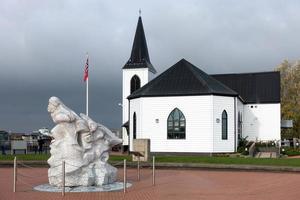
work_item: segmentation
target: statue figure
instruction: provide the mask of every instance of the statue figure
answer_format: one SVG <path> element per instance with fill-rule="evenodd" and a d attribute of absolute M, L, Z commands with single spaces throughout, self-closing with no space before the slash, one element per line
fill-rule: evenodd
<path fill-rule="evenodd" d="M 103 185 L 115 182 L 117 178 L 117 169 L 107 163 L 109 156 L 109 151 L 113 145 L 121 144 L 122 140 L 116 137 L 109 129 L 102 125 L 95 122 L 90 118 L 83 114 L 78 115 L 62 103 L 60 99 L 56 97 L 51 97 L 49 100 L 48 110 L 53 120 L 57 125 L 52 129 L 49 135 L 53 138 L 50 145 L 51 151 L 50 149 L 51 157 L 47 160 L 50 167 L 48 171 L 48 176 L 50 185 L 58 186 L 62 186 L 62 161 L 65 161 L 65 186 L 80 186 Z"/>

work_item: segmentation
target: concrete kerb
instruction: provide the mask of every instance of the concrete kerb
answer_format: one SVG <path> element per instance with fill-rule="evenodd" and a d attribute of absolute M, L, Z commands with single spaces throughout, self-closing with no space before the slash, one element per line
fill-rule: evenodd
<path fill-rule="evenodd" d="M 300 172 L 300 167 L 280 166 L 276 166 L 254 165 L 237 165 L 219 164 L 215 164 L 193 163 L 162 163 L 156 162 L 155 166 L 157 170 L 158 169 L 191 169 L 195 170 L 199 169 L 212 170 L 216 170 L 239 171 L 254 171 L 275 172 Z M 48 168 L 49 166 L 46 161 L 25 161 L 24 159 L 23 163 L 30 166 L 35 167 Z M 0 161 L 0 167 L 4 168 L 5 167 L 13 167 L 13 160 L 11 161 Z M 152 162 L 142 162 L 144 163 L 140 163 L 140 167 L 143 168 L 151 168 L 152 166 Z M 127 162 L 127 167 L 130 168 L 135 168 L 137 167 L 137 163 L 135 162 Z M 123 164 L 115 165 L 116 164 L 120 162 L 110 162 L 110 164 L 111 164 L 118 168 L 123 168 Z"/>

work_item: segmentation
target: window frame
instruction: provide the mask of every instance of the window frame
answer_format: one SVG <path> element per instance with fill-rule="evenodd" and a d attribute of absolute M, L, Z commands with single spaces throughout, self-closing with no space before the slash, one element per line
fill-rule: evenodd
<path fill-rule="evenodd" d="M 224 110 L 222 111 L 221 120 L 222 118 L 221 123 L 221 134 L 222 140 L 228 140 L 228 115 L 226 110 Z"/>
<path fill-rule="evenodd" d="M 131 94 L 141 87 L 141 81 L 139 77 L 138 75 L 137 77 L 136 73 L 130 80 L 130 94 Z"/>
<path fill-rule="evenodd" d="M 181 110 L 177 108 L 176 108 L 172 110 L 168 116 L 167 121 L 167 139 L 174 140 L 185 140 L 186 138 L 186 120 L 185 116 Z M 179 116 L 174 116 L 177 115 Z"/>
<path fill-rule="evenodd" d="M 136 132 L 137 126 L 136 123 L 137 125 L 136 120 L 137 122 L 136 116 L 136 112 L 134 112 L 133 117 L 133 139 L 136 139 Z"/>

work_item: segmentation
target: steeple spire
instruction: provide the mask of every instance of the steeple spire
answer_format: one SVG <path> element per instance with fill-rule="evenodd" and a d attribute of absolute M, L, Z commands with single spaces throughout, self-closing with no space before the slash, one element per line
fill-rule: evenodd
<path fill-rule="evenodd" d="M 128 61 L 123 68 L 124 69 L 144 68 L 148 68 L 152 73 L 156 73 L 156 71 L 152 65 L 150 61 L 149 55 L 148 52 L 147 44 L 146 40 L 141 16 L 139 16 L 136 31 L 132 48 L 131 55 Z M 139 9 L 139 14 L 141 14 L 141 12 Z"/>

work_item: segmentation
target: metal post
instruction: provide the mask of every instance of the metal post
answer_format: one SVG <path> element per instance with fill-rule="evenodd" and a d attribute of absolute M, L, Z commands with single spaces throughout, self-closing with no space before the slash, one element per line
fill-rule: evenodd
<path fill-rule="evenodd" d="M 280 151 L 281 147 L 281 140 L 279 140 L 278 145 L 278 150 L 279 148 L 278 152 L 279 150 L 278 154 L 279 152 L 278 157 L 280 157 L 281 153 L 281 149 Z"/>
<path fill-rule="evenodd" d="M 17 174 L 17 159 L 15 155 L 14 160 L 14 170 L 13 171 L 14 175 L 13 173 L 14 178 L 13 183 L 13 192 L 16 192 L 16 188 Z"/>
<path fill-rule="evenodd" d="M 127 180 L 125 179 L 127 179 L 126 164 L 126 159 L 124 159 L 124 168 L 123 181 L 124 181 L 123 184 L 123 192 L 126 193 L 126 184 Z"/>
<path fill-rule="evenodd" d="M 137 174 L 138 172 L 137 177 L 138 181 L 140 181 L 140 156 L 138 156 L 137 169 Z"/>
<path fill-rule="evenodd" d="M 66 195 L 65 194 L 65 161 L 62 161 L 62 196 Z"/>
<path fill-rule="evenodd" d="M 154 187 L 155 183 L 155 156 L 153 156 L 153 162 L 152 166 L 153 164 L 152 168 L 153 166 L 152 171 L 152 184 Z"/>

